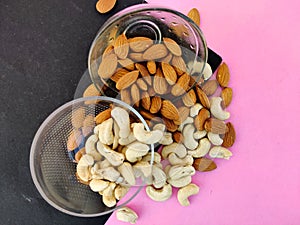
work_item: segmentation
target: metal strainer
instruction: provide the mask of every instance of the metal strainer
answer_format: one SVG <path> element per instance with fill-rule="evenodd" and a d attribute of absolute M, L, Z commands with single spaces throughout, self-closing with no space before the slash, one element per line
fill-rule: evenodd
<path fill-rule="evenodd" d="M 136 189 L 133 194 L 124 196 L 125 200 L 123 204 L 113 208 L 109 208 L 102 203 L 101 197 L 98 193 L 92 192 L 89 186 L 83 184 L 78 181 L 76 177 L 76 164 L 70 158 L 67 149 L 67 140 L 73 129 L 72 120 L 72 113 L 77 109 L 81 108 L 85 109 L 85 113 L 94 116 L 100 112 L 108 108 L 110 104 L 121 107 L 127 110 L 143 123 L 147 130 L 150 130 L 147 124 L 143 118 L 135 109 L 119 100 L 108 97 L 99 96 L 101 97 L 94 97 L 82 98 L 74 100 L 65 104 L 56 110 L 42 123 L 35 136 L 31 147 L 30 158 L 30 167 L 32 178 L 37 189 L 44 199 L 51 205 L 57 209 L 67 214 L 82 217 L 89 217 L 100 216 L 109 213 L 127 203 L 135 197 L 144 185 L 130 187 Z M 152 156 L 154 151 L 154 146 L 151 145 Z"/>

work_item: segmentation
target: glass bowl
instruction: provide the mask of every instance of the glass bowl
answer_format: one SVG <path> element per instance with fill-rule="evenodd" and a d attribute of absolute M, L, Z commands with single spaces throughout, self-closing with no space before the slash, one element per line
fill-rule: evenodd
<path fill-rule="evenodd" d="M 92 191 L 89 186 L 79 181 L 76 176 L 76 162 L 74 162 L 74 151 L 70 151 L 67 142 L 70 135 L 74 130 L 82 132 L 85 141 L 93 131 L 93 124 L 89 123 L 87 127 L 78 128 L 79 124 L 89 116 L 93 120 L 96 115 L 108 108 L 112 104 L 115 106 L 121 107 L 129 112 L 133 116 L 135 120 L 143 123 L 146 130 L 150 130 L 147 124 L 143 118 L 135 109 L 121 101 L 108 97 L 99 96 L 93 97 L 80 98 L 67 103 L 57 109 L 42 123 L 35 136 L 31 147 L 30 156 L 30 168 L 33 181 L 37 189 L 41 195 L 50 205 L 64 213 L 75 216 L 84 217 L 91 217 L 105 215 L 126 204 L 137 195 L 144 185 L 143 181 L 139 181 L 137 185 L 129 187 L 134 189 L 122 199 L 122 204 L 112 207 L 107 207 L 102 201 L 101 196 L 97 193 Z M 150 165 L 153 163 L 154 146 L 150 144 L 151 159 Z M 78 116 L 78 109 L 83 112 L 82 117 Z M 84 145 L 84 141 L 80 141 L 78 149 Z"/>

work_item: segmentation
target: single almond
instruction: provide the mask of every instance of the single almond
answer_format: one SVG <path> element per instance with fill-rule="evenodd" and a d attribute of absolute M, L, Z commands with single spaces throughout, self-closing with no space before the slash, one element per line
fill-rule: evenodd
<path fill-rule="evenodd" d="M 187 15 L 192 21 L 193 19 L 193 21 L 196 25 L 200 26 L 200 15 L 199 11 L 195 8 L 194 8 L 190 10 Z"/>
<path fill-rule="evenodd" d="M 198 85 L 196 87 L 195 85 L 195 90 L 198 98 L 200 102 L 205 108 L 209 109 L 210 107 L 210 102 L 207 96 L 201 89 Z"/>
<path fill-rule="evenodd" d="M 79 145 L 80 146 L 83 141 L 84 141 L 80 131 L 76 130 L 73 130 L 68 137 L 67 144 L 67 149 L 68 151 L 72 151 L 76 149 Z"/>
<path fill-rule="evenodd" d="M 206 81 L 202 87 L 202 89 L 207 96 L 209 96 L 213 95 L 216 91 L 219 85 L 218 84 L 217 80 L 209 80 L 207 81 Z"/>
<path fill-rule="evenodd" d="M 99 91 L 97 89 L 94 84 L 90 84 L 85 90 L 83 93 L 83 97 L 99 96 L 101 95 Z"/>
<path fill-rule="evenodd" d="M 171 101 L 167 100 L 163 100 L 162 103 L 161 109 L 160 111 L 163 116 L 168 119 L 173 120 L 178 120 L 180 118 L 178 110 Z"/>
<path fill-rule="evenodd" d="M 104 51 L 102 55 L 102 59 L 111 54 L 114 53 L 114 49 L 113 45 L 108 45 Z"/>
<path fill-rule="evenodd" d="M 178 110 L 180 117 L 178 120 L 174 120 L 174 123 L 177 125 L 181 125 L 182 122 L 186 120 L 189 115 L 190 111 L 190 109 L 188 107 L 182 106 L 178 108 Z"/>
<path fill-rule="evenodd" d="M 173 55 L 177 56 L 181 56 L 182 54 L 181 48 L 180 47 L 177 43 L 177 42 L 170 38 L 163 38 L 164 43 L 168 49 Z"/>
<path fill-rule="evenodd" d="M 226 63 L 224 62 L 219 66 L 216 77 L 218 82 L 219 82 L 220 86 L 225 87 L 227 87 L 230 79 L 230 74 L 229 69 Z"/>
<path fill-rule="evenodd" d="M 223 89 L 221 93 L 221 98 L 223 99 L 222 103 L 224 108 L 228 107 L 230 104 L 232 100 L 233 91 L 232 90 L 230 87 L 227 87 Z"/>
<path fill-rule="evenodd" d="M 208 158 L 200 157 L 202 158 L 198 158 L 194 160 L 193 166 L 197 171 L 204 172 L 211 171 L 217 168 L 217 167 L 216 163 L 212 160 Z"/>
<path fill-rule="evenodd" d="M 151 86 L 152 84 L 152 80 L 149 72 L 146 67 L 139 63 L 136 63 L 135 66 L 138 71 L 139 69 L 139 71 L 141 75 L 148 84 L 149 85 Z"/>
<path fill-rule="evenodd" d="M 196 129 L 201 131 L 204 130 L 204 125 L 206 120 L 210 118 L 210 113 L 206 108 L 202 108 L 199 112 L 197 116 L 196 116 L 194 120 L 194 124 L 196 128 Z"/>
<path fill-rule="evenodd" d="M 234 143 L 236 138 L 236 133 L 234 127 L 232 123 L 228 122 L 226 125 L 228 130 L 227 131 L 224 136 L 223 139 L 223 141 L 222 146 L 226 148 L 228 148 L 232 146 L 233 146 Z"/>
<path fill-rule="evenodd" d="M 129 89 L 122 89 L 121 91 L 120 89 L 121 100 L 129 105 L 131 105 L 131 94 Z"/>
<path fill-rule="evenodd" d="M 119 68 L 121 69 L 117 69 L 117 71 L 112 75 L 110 79 L 114 81 L 115 83 L 123 76 L 129 72 L 129 71 L 124 68 Z"/>
<path fill-rule="evenodd" d="M 162 102 L 161 98 L 159 96 L 155 96 L 151 99 L 151 103 L 150 112 L 154 114 L 159 112 L 161 108 Z"/>
<path fill-rule="evenodd" d="M 88 114 L 85 118 L 83 122 L 83 126 L 86 127 L 94 127 L 95 123 L 94 120 L 94 116 L 90 114 Z"/>
<path fill-rule="evenodd" d="M 130 71 L 134 70 L 135 68 L 134 62 L 130 59 L 128 58 L 124 59 L 122 59 L 118 60 L 118 62 L 121 66 Z"/>
<path fill-rule="evenodd" d="M 98 70 L 98 74 L 101 78 L 106 79 L 110 78 L 115 72 L 117 67 L 118 62 L 117 60 L 117 56 L 114 54 L 110 54 L 104 58 L 102 58 L 102 61 L 99 66 Z"/>
<path fill-rule="evenodd" d="M 133 106 L 139 107 L 140 97 L 140 91 L 137 85 L 136 84 L 132 84 L 131 89 L 131 95 L 132 103 L 135 105 Z"/>
<path fill-rule="evenodd" d="M 182 143 L 184 138 L 181 132 L 177 131 L 176 131 L 172 133 L 173 140 L 177 143 Z"/>
<path fill-rule="evenodd" d="M 139 111 L 142 116 L 146 119 L 147 119 L 153 122 L 159 122 L 157 123 L 161 122 L 161 118 L 153 114 L 148 111 L 142 110 Z"/>
<path fill-rule="evenodd" d="M 112 109 L 110 108 L 107 109 L 99 113 L 94 119 L 94 120 L 96 124 L 100 124 L 106 120 L 110 118 L 111 118 L 111 113 Z"/>
<path fill-rule="evenodd" d="M 121 59 L 126 59 L 128 55 L 129 51 L 129 44 L 127 38 L 125 34 L 120 34 L 116 39 L 114 43 L 114 51 L 117 56 Z"/>
<path fill-rule="evenodd" d="M 152 60 L 156 60 L 165 57 L 168 53 L 168 51 L 164 44 L 154 44 L 146 50 L 143 54 L 144 61 L 145 60 L 149 61 Z"/>
<path fill-rule="evenodd" d="M 126 74 L 120 78 L 116 84 L 116 88 L 119 90 L 125 89 L 126 88 L 133 84 L 137 79 L 139 74 L 139 71 L 137 70 L 133 70 L 135 71 L 132 71 Z"/>
<path fill-rule="evenodd" d="M 172 59 L 173 56 L 172 53 L 169 53 L 166 57 L 162 58 L 161 61 L 162 62 L 170 63 Z"/>
<path fill-rule="evenodd" d="M 163 94 L 167 93 L 168 88 L 168 84 L 166 80 L 163 76 L 162 72 L 160 68 L 157 68 L 157 71 L 153 79 L 153 85 L 154 91 L 158 94 Z"/>
<path fill-rule="evenodd" d="M 129 53 L 129 57 L 132 61 L 136 63 L 136 62 L 140 62 L 143 61 L 143 54 L 141 53 L 137 53 L 131 52 L 133 53 Z"/>
<path fill-rule="evenodd" d="M 205 121 L 204 127 L 207 132 L 211 132 L 217 134 L 225 134 L 228 130 L 228 129 L 224 121 L 214 118 L 210 118 Z"/>
<path fill-rule="evenodd" d="M 136 82 L 139 88 L 144 91 L 147 91 L 148 87 L 146 83 L 143 78 L 138 78 Z"/>
<path fill-rule="evenodd" d="M 188 87 L 189 83 L 190 77 L 187 73 L 185 73 L 179 77 L 176 84 L 172 87 L 171 92 L 173 96 L 179 96 L 187 92 L 189 85 Z"/>
<path fill-rule="evenodd" d="M 147 64 L 147 68 L 150 74 L 155 74 L 156 73 L 156 69 L 157 69 L 155 61 L 148 61 Z"/>
<path fill-rule="evenodd" d="M 167 130 L 170 132 L 174 132 L 178 129 L 178 125 L 175 124 L 174 121 L 164 117 L 162 117 L 162 118 Z"/>
<path fill-rule="evenodd" d="M 161 64 L 163 74 L 166 79 L 166 80 L 170 85 L 174 85 L 176 83 L 177 79 L 177 74 L 175 70 L 170 64 L 163 62 Z"/>
<path fill-rule="evenodd" d="M 197 98 L 195 92 L 192 88 L 191 90 L 182 97 L 182 100 L 185 106 L 190 107 L 191 107 L 196 104 Z"/>
<path fill-rule="evenodd" d="M 151 38 L 143 37 L 134 37 L 129 39 L 129 45 L 131 50 L 138 53 L 141 52 L 145 51 L 148 48 L 153 45 L 153 40 L 149 39 Z"/>
<path fill-rule="evenodd" d="M 72 113 L 71 121 L 74 128 L 78 129 L 82 127 L 83 126 L 83 122 L 85 117 L 85 109 L 83 108 L 80 108 L 73 110 Z"/>
<path fill-rule="evenodd" d="M 116 0 L 99 0 L 96 4 L 96 10 L 100 13 L 106 13 L 112 10 L 116 3 Z"/>
<path fill-rule="evenodd" d="M 151 104 L 151 99 L 148 93 L 149 92 L 142 92 L 141 99 L 141 104 L 144 109 L 149 110 L 150 110 Z"/>
<path fill-rule="evenodd" d="M 186 64 L 183 59 L 182 57 L 178 56 L 173 56 L 171 63 L 171 64 L 174 68 L 176 71 L 178 75 L 179 76 L 183 74 L 185 71 L 186 73 Z"/>

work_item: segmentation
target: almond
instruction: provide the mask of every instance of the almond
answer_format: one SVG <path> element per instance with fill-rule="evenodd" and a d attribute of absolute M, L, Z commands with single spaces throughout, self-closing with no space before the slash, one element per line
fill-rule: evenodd
<path fill-rule="evenodd" d="M 199 112 L 197 116 L 195 117 L 194 124 L 196 128 L 196 129 L 201 131 L 204 130 L 204 125 L 206 120 L 210 118 L 210 113 L 207 109 L 203 108 L 199 111 Z"/>
<path fill-rule="evenodd" d="M 190 110 L 188 107 L 182 106 L 183 107 L 179 107 L 178 110 L 180 116 L 179 120 L 174 120 L 174 122 L 176 125 L 180 125 L 183 121 L 185 121 L 188 116 L 189 116 Z"/>
<path fill-rule="evenodd" d="M 108 45 L 104 51 L 102 55 L 102 59 L 111 54 L 114 53 L 114 49 L 112 45 Z"/>
<path fill-rule="evenodd" d="M 227 87 L 230 79 L 230 74 L 229 69 L 226 63 L 224 62 L 219 66 L 216 77 L 218 82 L 219 82 L 220 86 L 225 87 Z"/>
<path fill-rule="evenodd" d="M 120 78 L 116 84 L 116 88 L 119 90 L 125 89 L 126 88 L 133 84 L 137 79 L 139 74 L 139 71 L 137 70 L 133 70 L 135 71 L 132 71 L 126 74 Z"/>
<path fill-rule="evenodd" d="M 94 84 L 90 84 L 85 90 L 83 93 L 83 97 L 99 96 L 101 95 L 99 91 L 97 89 Z"/>
<path fill-rule="evenodd" d="M 168 85 L 166 80 L 163 76 L 162 72 L 160 68 L 158 68 L 156 73 L 153 79 L 153 85 L 154 91 L 158 94 L 164 94 L 166 93 L 168 89 Z"/>
<path fill-rule="evenodd" d="M 228 129 L 224 121 L 214 118 L 210 118 L 205 121 L 204 127 L 207 132 L 211 132 L 217 134 L 224 134 L 226 133 Z"/>
<path fill-rule="evenodd" d="M 118 69 L 113 75 L 112 75 L 110 79 L 114 81 L 115 83 L 123 76 L 129 72 L 129 71 L 123 68 Z"/>
<path fill-rule="evenodd" d="M 72 151 L 76 149 L 82 142 L 83 141 L 84 141 L 80 131 L 76 130 L 73 130 L 68 137 L 67 143 L 67 147 L 68 151 Z"/>
<path fill-rule="evenodd" d="M 160 117 L 156 116 L 157 115 L 152 114 L 148 111 L 142 110 L 139 111 L 140 113 L 144 118 L 149 120 L 153 122 L 161 122 L 161 121 Z"/>
<path fill-rule="evenodd" d="M 195 86 L 195 90 L 198 98 L 200 102 L 205 108 L 209 109 L 210 107 L 210 102 L 207 96 L 201 89 L 199 86 Z"/>
<path fill-rule="evenodd" d="M 232 90 L 230 87 L 227 87 L 223 89 L 221 93 L 221 96 L 223 100 L 222 103 L 224 107 L 225 108 L 229 106 L 232 100 L 233 91 Z"/>
<path fill-rule="evenodd" d="M 178 129 L 178 125 L 175 124 L 173 120 L 168 119 L 164 117 L 162 117 L 162 118 L 167 130 L 170 132 L 174 132 Z"/>
<path fill-rule="evenodd" d="M 181 132 L 177 131 L 175 131 L 172 135 L 174 141 L 178 143 L 182 143 L 184 138 Z"/>
<path fill-rule="evenodd" d="M 118 62 L 121 66 L 130 71 L 134 70 L 135 68 L 134 62 L 130 59 L 128 58 L 124 59 L 122 59 L 118 60 Z"/>
<path fill-rule="evenodd" d="M 152 80 L 150 76 L 150 73 L 148 71 L 146 67 L 139 63 L 136 63 L 135 65 L 136 69 L 138 69 L 141 75 L 148 84 L 149 85 L 151 86 L 152 84 Z"/>
<path fill-rule="evenodd" d="M 169 53 L 167 56 L 162 59 L 161 58 L 161 62 L 171 63 L 169 62 L 171 61 L 173 56 L 172 53 Z"/>
<path fill-rule="evenodd" d="M 129 41 L 129 45 L 131 50 L 135 52 L 142 52 L 146 50 L 148 48 L 153 45 L 153 40 L 149 39 L 151 38 L 143 37 L 133 37 L 135 38 L 130 38 Z"/>
<path fill-rule="evenodd" d="M 213 95 L 216 91 L 218 87 L 218 82 L 215 80 L 210 80 L 206 81 L 204 85 L 202 87 L 203 92 L 208 96 L 209 96 Z"/>
<path fill-rule="evenodd" d="M 174 103 L 170 103 L 172 102 L 168 100 L 163 100 L 162 103 L 161 109 L 160 111 L 163 116 L 168 119 L 173 120 L 178 120 L 180 118 L 179 113 L 177 109 L 173 104 Z"/>
<path fill-rule="evenodd" d="M 147 68 L 150 74 L 155 74 L 156 72 L 156 65 L 155 61 L 148 61 L 147 64 Z"/>
<path fill-rule="evenodd" d="M 97 125 L 100 124 L 106 120 L 110 118 L 111 118 L 111 110 L 113 109 L 109 108 L 99 113 L 94 119 L 94 120 Z"/>
<path fill-rule="evenodd" d="M 136 82 L 139 88 L 144 91 L 147 91 L 148 87 L 146 83 L 143 78 L 141 78 L 137 79 L 137 82 Z"/>
<path fill-rule="evenodd" d="M 161 98 L 158 96 L 154 96 L 151 101 L 151 103 L 150 112 L 154 114 L 159 112 L 161 108 L 162 102 Z"/>
<path fill-rule="evenodd" d="M 181 56 L 182 54 L 181 48 L 180 47 L 177 43 L 177 42 L 170 38 L 163 38 L 164 43 L 168 49 L 173 55 L 177 56 Z"/>
<path fill-rule="evenodd" d="M 143 54 L 141 53 L 129 53 L 129 57 L 132 61 L 137 62 L 139 62 L 143 61 Z"/>
<path fill-rule="evenodd" d="M 195 170 L 203 172 L 211 171 L 217 168 L 217 166 L 215 162 L 210 159 L 202 157 L 201 158 L 195 159 L 193 165 L 193 166 L 195 169 Z"/>
<path fill-rule="evenodd" d="M 102 58 L 102 61 L 100 65 L 98 70 L 98 74 L 101 78 L 106 79 L 110 78 L 114 73 L 116 70 L 118 62 L 117 60 L 117 56 L 114 54 L 110 54 L 104 58 Z"/>
<path fill-rule="evenodd" d="M 176 72 L 172 66 L 167 63 L 163 62 L 161 64 L 163 74 L 166 79 L 166 80 L 170 85 L 174 85 L 175 84 L 177 80 L 177 76 Z"/>
<path fill-rule="evenodd" d="M 137 107 L 139 107 L 140 96 L 140 92 L 138 86 L 136 84 L 132 84 L 131 89 L 131 95 L 132 103 Z"/>
<path fill-rule="evenodd" d="M 191 107 L 196 104 L 197 98 L 194 90 L 193 89 L 191 90 L 183 96 L 182 100 L 185 106 L 190 107 Z"/>
<path fill-rule="evenodd" d="M 149 94 L 146 92 L 142 92 L 141 99 L 141 103 L 143 108 L 147 110 L 150 110 L 151 104 L 151 100 Z"/>
<path fill-rule="evenodd" d="M 186 73 L 186 64 L 183 59 L 182 57 L 178 56 L 173 56 L 171 65 L 173 66 L 179 76 L 183 74 L 185 71 Z"/>
<path fill-rule="evenodd" d="M 96 4 L 96 10 L 100 13 L 106 13 L 113 9 L 114 5 L 115 7 L 116 1 L 117 0 L 99 0 Z"/>
<path fill-rule="evenodd" d="M 192 21 L 193 19 L 193 21 L 196 25 L 200 26 L 200 15 L 199 11 L 195 8 L 194 8 L 190 10 L 187 15 Z"/>
<path fill-rule="evenodd" d="M 122 89 L 121 91 L 120 89 L 121 100 L 129 105 L 131 105 L 131 95 L 130 90 L 126 89 Z"/>
<path fill-rule="evenodd" d="M 149 96 L 155 96 L 156 94 L 156 93 L 153 87 L 151 85 L 148 89 L 148 92 Z"/>
<path fill-rule="evenodd" d="M 120 34 L 116 39 L 114 43 L 114 51 L 117 56 L 121 59 L 126 59 L 128 55 L 129 50 L 129 46 L 127 38 L 125 35 L 126 34 Z"/>
<path fill-rule="evenodd" d="M 78 129 L 82 127 L 83 126 L 83 122 L 85 117 L 85 109 L 83 108 L 80 108 L 73 110 L 72 113 L 71 121 L 74 128 Z"/>
<path fill-rule="evenodd" d="M 168 53 L 168 51 L 164 44 L 156 44 L 154 45 L 153 45 L 144 52 L 143 55 L 144 60 L 150 61 L 153 60 L 159 59 L 165 57 Z"/>
<path fill-rule="evenodd" d="M 233 146 L 234 143 L 236 138 L 236 133 L 234 127 L 232 123 L 228 122 L 226 125 L 228 130 L 225 134 L 223 138 L 223 141 L 222 146 L 227 148 Z"/>
<path fill-rule="evenodd" d="M 185 93 L 186 93 L 187 90 L 189 86 L 188 87 L 189 83 L 190 77 L 187 73 L 184 73 L 183 75 L 179 77 L 176 84 L 172 87 L 171 91 L 172 95 L 177 96 L 179 96 Z"/>
<path fill-rule="evenodd" d="M 86 154 L 85 148 L 84 147 L 80 149 L 75 155 L 75 161 L 78 163 L 81 158 L 84 154 Z M 87 184 L 88 186 L 89 181 Z"/>

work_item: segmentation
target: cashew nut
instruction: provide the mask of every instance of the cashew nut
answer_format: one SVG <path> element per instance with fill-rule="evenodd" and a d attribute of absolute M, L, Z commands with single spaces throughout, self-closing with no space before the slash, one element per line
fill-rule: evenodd
<path fill-rule="evenodd" d="M 191 117 L 187 117 L 186 120 L 183 121 L 179 126 L 177 130 L 181 132 L 183 129 L 185 125 L 189 124 L 193 124 L 194 122 L 193 118 Z"/>
<path fill-rule="evenodd" d="M 99 153 L 96 148 L 96 144 L 98 140 L 98 136 L 95 134 L 92 135 L 86 140 L 85 147 L 86 154 L 88 154 L 92 156 L 93 156 L 94 160 L 98 161 L 101 160 L 102 156 Z"/>
<path fill-rule="evenodd" d="M 158 163 L 162 162 L 161 161 L 161 156 L 158 152 L 154 152 L 153 156 L 154 158 L 153 157 L 153 162 Z M 152 156 L 152 152 L 149 152 L 147 155 L 143 156 L 142 161 L 144 161 L 151 162 Z"/>
<path fill-rule="evenodd" d="M 209 142 L 208 138 L 204 138 L 200 140 L 199 143 L 198 147 L 194 150 L 187 151 L 189 152 L 187 153 L 195 158 L 199 158 L 204 156 L 209 152 L 211 145 L 210 140 Z"/>
<path fill-rule="evenodd" d="M 91 167 L 94 163 L 94 159 L 91 155 L 87 154 L 86 154 L 82 156 L 77 165 L 76 171 L 79 178 L 83 181 L 87 182 L 91 179 L 91 175 L 90 170 Z"/>
<path fill-rule="evenodd" d="M 133 168 L 134 172 L 138 174 L 141 173 L 142 176 L 146 178 L 147 177 L 151 176 L 152 172 L 152 168 L 151 164 L 147 161 L 140 161 L 136 163 L 133 166 Z"/>
<path fill-rule="evenodd" d="M 223 109 L 221 105 L 222 99 L 221 97 L 213 97 L 210 99 L 211 105 L 210 110 L 213 116 L 217 118 L 217 119 L 224 120 L 229 119 L 230 115 L 230 113 L 224 110 Z"/>
<path fill-rule="evenodd" d="M 124 146 L 129 144 L 135 141 L 136 141 L 136 139 L 133 133 L 134 132 L 130 132 L 128 136 L 129 137 L 123 138 L 119 138 L 119 144 Z"/>
<path fill-rule="evenodd" d="M 160 130 L 146 131 L 144 125 L 141 123 L 133 123 L 132 125 L 133 129 L 133 133 L 136 139 L 141 142 L 147 144 L 153 144 L 157 142 L 162 139 L 163 135 L 163 132 Z"/>
<path fill-rule="evenodd" d="M 169 184 L 164 184 L 162 188 L 161 189 L 157 189 L 155 188 L 150 185 L 146 187 L 146 192 L 147 194 L 152 200 L 157 201 L 165 201 L 169 199 L 172 195 L 172 186 Z"/>
<path fill-rule="evenodd" d="M 166 181 L 174 187 L 179 188 L 183 187 L 191 183 L 192 179 L 192 176 L 187 176 L 183 177 L 179 179 L 178 179 L 175 180 L 170 178 Z"/>
<path fill-rule="evenodd" d="M 110 162 L 106 159 L 103 160 L 96 163 L 100 166 L 99 167 L 98 169 L 102 169 L 107 167 L 112 166 Z"/>
<path fill-rule="evenodd" d="M 190 72 L 190 74 L 199 73 L 201 73 L 202 67 L 203 69 L 204 62 L 194 62 L 192 61 L 188 63 L 188 67 Z M 205 65 L 204 69 L 202 73 L 204 80 L 208 80 L 212 75 L 213 73 L 211 67 L 208 63 L 205 63 Z"/>
<path fill-rule="evenodd" d="M 199 187 L 195 184 L 191 183 L 186 186 L 181 188 L 180 188 L 177 194 L 177 198 L 179 202 L 182 206 L 186 206 L 190 205 L 189 199 L 188 198 L 193 195 L 196 195 L 199 191 Z"/>
<path fill-rule="evenodd" d="M 206 136 L 207 132 L 206 130 L 202 130 L 202 131 L 199 130 L 197 131 L 193 134 L 194 139 L 198 140 Z"/>
<path fill-rule="evenodd" d="M 232 152 L 225 148 L 221 146 L 216 146 L 212 148 L 211 149 L 209 152 L 209 156 L 213 158 L 221 158 L 229 160 L 232 155 Z"/>
<path fill-rule="evenodd" d="M 196 103 L 195 105 L 190 108 L 190 117 L 194 117 L 198 115 L 199 111 L 204 107 L 199 103 Z"/>
<path fill-rule="evenodd" d="M 120 177 L 120 173 L 115 169 L 113 168 L 115 167 L 109 167 L 101 169 L 100 169 L 96 171 L 96 174 L 100 176 L 98 177 L 101 177 L 106 180 L 113 182 L 118 181 L 116 180 Z"/>
<path fill-rule="evenodd" d="M 137 161 L 141 159 L 142 156 L 146 155 L 149 151 L 149 149 L 150 149 L 148 145 L 141 143 L 136 141 L 128 145 L 124 148 L 126 150 L 125 155 L 127 160 L 132 163 Z"/>
<path fill-rule="evenodd" d="M 117 152 L 113 150 L 108 146 L 99 142 L 97 144 L 97 149 L 99 153 L 103 156 L 114 166 L 118 166 L 122 164 L 125 159 L 125 158 L 124 154 Z"/>
<path fill-rule="evenodd" d="M 165 145 L 169 145 L 173 143 L 172 133 L 168 132 L 165 132 L 163 135 L 162 139 L 159 141 L 160 144 Z"/>
<path fill-rule="evenodd" d="M 128 222 L 132 224 L 135 224 L 137 219 L 138 219 L 138 215 L 131 209 L 127 207 L 123 207 L 119 209 L 116 212 L 117 219 L 124 222 Z"/>
<path fill-rule="evenodd" d="M 198 143 L 191 134 L 193 134 L 195 130 L 195 128 L 193 124 L 189 124 L 185 126 L 183 130 L 182 134 L 184 138 L 183 143 L 187 149 L 194 150 L 198 145 Z"/>
<path fill-rule="evenodd" d="M 152 166 L 153 183 L 153 186 L 156 188 L 161 188 L 165 185 L 167 178 L 167 177 L 163 170 L 160 168 L 154 165 L 155 166 Z"/>
<path fill-rule="evenodd" d="M 167 159 L 169 154 L 173 152 L 180 158 L 184 158 L 186 156 L 187 152 L 187 151 L 184 145 L 183 144 L 175 143 L 175 142 L 170 145 L 166 146 L 164 146 L 161 152 L 161 154 L 163 158 L 163 159 Z"/>
<path fill-rule="evenodd" d="M 115 120 L 113 126 L 114 138 L 112 148 L 112 149 L 116 149 L 118 147 L 119 143 L 119 137 L 120 139 L 119 135 L 120 129 L 117 123 L 116 122 Z"/>
<path fill-rule="evenodd" d="M 130 132 L 130 121 L 128 112 L 124 109 L 119 107 L 116 107 L 112 109 L 111 114 L 112 118 L 115 120 L 118 125 L 120 129 L 119 136 L 122 138 L 126 138 L 129 136 Z"/>
<path fill-rule="evenodd" d="M 223 139 L 221 138 L 219 134 L 215 134 L 211 132 L 208 132 L 208 138 L 212 144 L 218 146 L 222 144 L 223 143 Z"/>
<path fill-rule="evenodd" d="M 171 179 L 176 180 L 186 176 L 190 176 L 195 174 L 196 171 L 195 171 L 194 167 L 190 165 L 184 166 L 178 165 L 174 165 L 176 166 L 171 166 L 171 167 L 168 172 L 168 177 Z"/>
<path fill-rule="evenodd" d="M 112 207 L 116 205 L 116 198 L 113 196 L 109 196 L 103 195 L 102 198 L 103 203 L 108 207 Z"/>
<path fill-rule="evenodd" d="M 110 145 L 112 144 L 114 140 L 113 129 L 113 120 L 114 119 L 110 118 L 100 123 L 102 124 L 97 125 L 99 130 L 99 134 L 98 132 L 100 142 L 104 143 L 102 144 Z"/>
<path fill-rule="evenodd" d="M 160 123 L 156 124 L 153 128 L 153 130 L 159 130 L 163 132 L 166 130 L 166 126 L 164 124 Z"/>
<path fill-rule="evenodd" d="M 170 153 L 168 157 L 168 159 L 171 165 L 192 165 L 194 160 L 193 161 L 193 157 L 191 155 L 187 155 L 183 158 L 180 158 L 174 153 Z"/>
<path fill-rule="evenodd" d="M 110 182 L 102 180 L 103 179 L 92 179 L 89 184 L 90 187 L 92 191 L 96 192 L 100 192 L 107 188 L 108 187 Z"/>
<path fill-rule="evenodd" d="M 128 183 L 130 185 L 135 185 L 136 182 L 134 174 L 133 169 L 130 163 L 126 162 L 122 163 L 118 168 L 118 170 L 124 178 Z"/>
<path fill-rule="evenodd" d="M 128 187 L 121 185 L 117 185 L 114 191 L 114 195 L 117 200 L 119 200 L 123 198 L 129 190 L 129 187 Z"/>

